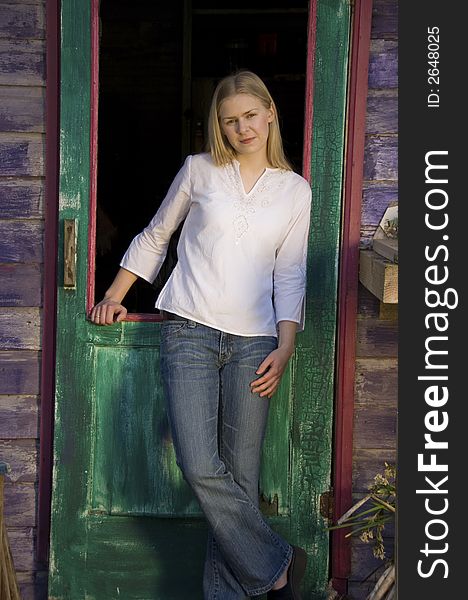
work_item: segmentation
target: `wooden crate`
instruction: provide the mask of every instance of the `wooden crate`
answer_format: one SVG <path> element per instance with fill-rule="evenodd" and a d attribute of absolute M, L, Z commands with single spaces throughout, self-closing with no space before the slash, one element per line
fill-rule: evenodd
<path fill-rule="evenodd" d="M 360 257 L 359 279 L 364 286 L 383 302 L 394 304 L 398 303 L 398 265 L 371 250 L 360 250 Z"/>
<path fill-rule="evenodd" d="M 373 238 L 373 244 L 372 249 L 378 254 L 386 258 L 395 263 L 398 263 L 398 239 L 386 238 Z"/>

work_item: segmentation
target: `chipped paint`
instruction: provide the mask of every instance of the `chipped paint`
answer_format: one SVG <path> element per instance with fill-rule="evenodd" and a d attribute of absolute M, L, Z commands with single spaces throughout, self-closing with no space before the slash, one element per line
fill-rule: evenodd
<path fill-rule="evenodd" d="M 59 193 L 59 211 L 63 211 L 68 209 L 79 210 L 81 204 L 80 200 L 80 196 L 78 194 L 74 196 L 67 195 L 63 193 Z"/>

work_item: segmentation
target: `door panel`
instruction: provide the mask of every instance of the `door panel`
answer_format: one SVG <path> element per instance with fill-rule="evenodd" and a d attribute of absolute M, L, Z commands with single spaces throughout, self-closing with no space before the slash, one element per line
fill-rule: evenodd
<path fill-rule="evenodd" d="M 89 249 L 93 249 L 93 216 L 90 212 L 96 166 L 90 158 L 95 126 L 90 118 L 92 40 L 97 41 L 97 3 L 62 0 L 60 230 L 64 219 L 75 219 L 77 226 L 77 287 L 64 289 L 61 275 L 58 282 L 57 364 L 50 576 L 49 598 L 68 600 L 122 598 L 126 600 L 202 600 L 201 583 L 207 529 L 199 508 L 176 464 L 163 399 L 159 370 L 159 322 L 124 322 L 103 329 L 86 320 Z M 264 447 L 260 487 L 262 509 L 272 526 L 289 540 L 308 549 L 310 564 L 304 587 L 307 600 L 324 600 L 328 573 L 328 546 L 327 521 L 320 513 L 320 496 L 329 489 L 330 473 L 336 309 L 349 15 L 349 5 L 343 0 L 312 1 L 310 10 L 317 11 L 315 43 L 317 56 L 314 79 L 314 120 L 311 170 L 313 193 L 313 207 L 309 252 L 306 330 L 298 335 L 296 352 L 272 402 Z M 59 239 L 59 273 L 63 273 L 62 230 Z"/>
<path fill-rule="evenodd" d="M 159 349 L 140 347 L 110 348 L 96 347 L 93 359 L 96 375 L 95 397 L 93 403 L 95 408 L 93 482 L 93 508 L 113 514 L 145 514 L 164 515 L 199 514 L 200 510 L 184 482 L 175 461 L 163 404 L 162 390 L 158 373 Z M 107 374 L 104 378 L 98 374 Z"/>
<path fill-rule="evenodd" d="M 91 511 L 111 514 L 152 515 L 167 516 L 202 515 L 199 505 L 184 480 L 176 463 L 167 416 L 165 410 L 159 371 L 159 340 L 159 325 L 144 324 L 139 327 L 154 329 L 154 336 L 147 346 L 124 345 L 116 343 L 112 346 L 90 345 L 92 370 L 89 380 L 94 382 L 90 392 L 93 413 L 92 486 Z M 265 511 L 279 515 L 288 515 L 289 443 L 290 408 L 287 402 L 279 402 L 271 412 L 264 451 L 268 456 L 262 476 Z M 286 375 L 278 395 L 286 398 L 290 379 Z M 271 507 L 266 500 L 272 498 Z"/>

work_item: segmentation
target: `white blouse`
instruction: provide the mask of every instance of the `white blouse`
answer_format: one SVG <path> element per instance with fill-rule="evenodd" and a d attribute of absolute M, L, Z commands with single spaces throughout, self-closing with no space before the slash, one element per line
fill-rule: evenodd
<path fill-rule="evenodd" d="M 170 237 L 186 216 L 177 247 L 178 262 L 156 301 L 156 307 L 226 332 L 244 336 L 278 336 L 277 323 L 282 320 L 298 322 L 297 331 L 303 331 L 306 275 L 306 265 L 311 202 L 311 190 L 307 181 L 295 172 L 267 167 L 249 193 L 245 192 L 240 172 L 240 163 L 236 161 L 221 167 L 215 165 L 209 153 L 188 156 L 155 215 L 147 227 L 134 238 L 119 265 L 150 282 L 154 281 L 165 258 Z"/>

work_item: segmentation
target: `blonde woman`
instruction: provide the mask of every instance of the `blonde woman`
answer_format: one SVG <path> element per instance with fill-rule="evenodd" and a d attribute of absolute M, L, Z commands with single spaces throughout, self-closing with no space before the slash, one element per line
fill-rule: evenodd
<path fill-rule="evenodd" d="M 161 372 L 177 462 L 198 500 L 210 527 L 203 581 L 204 600 L 237 600 L 267 593 L 268 599 L 300 599 L 299 586 L 306 568 L 306 554 L 272 530 L 258 508 L 258 484 L 261 452 L 270 403 L 294 349 L 296 332 L 303 330 L 306 260 L 312 191 L 307 181 L 293 171 L 284 154 L 275 104 L 262 79 L 246 70 L 222 79 L 214 92 L 208 123 L 209 152 L 187 157 L 154 218 L 132 242 L 122 260 L 120 270 L 103 300 L 93 308 L 90 317 L 95 324 L 108 325 L 125 318 L 127 311 L 121 303 L 137 276 L 153 282 L 164 260 L 171 235 L 185 217 L 178 245 L 178 262 L 157 299 L 156 306 L 162 311 L 161 344 Z"/>

